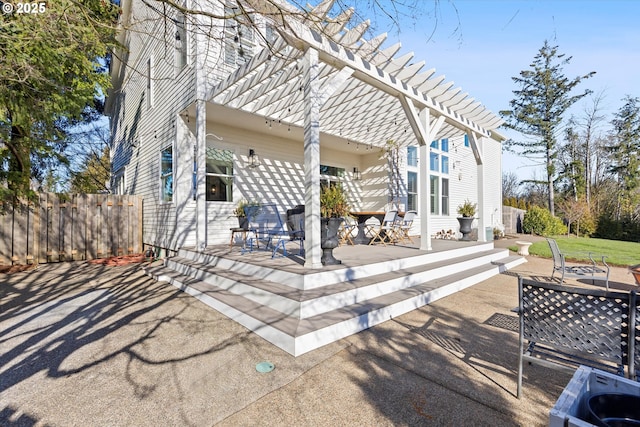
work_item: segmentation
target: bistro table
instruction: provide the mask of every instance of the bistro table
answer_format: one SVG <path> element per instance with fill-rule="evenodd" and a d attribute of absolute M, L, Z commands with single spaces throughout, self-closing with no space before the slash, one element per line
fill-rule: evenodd
<path fill-rule="evenodd" d="M 386 213 L 387 212 L 381 211 L 357 211 L 355 212 L 350 212 L 350 215 L 357 218 L 358 226 L 358 232 L 356 236 L 353 240 L 354 244 L 362 244 L 366 245 L 370 243 L 370 238 L 366 236 L 366 221 L 371 218 L 375 218 L 381 223 Z"/>

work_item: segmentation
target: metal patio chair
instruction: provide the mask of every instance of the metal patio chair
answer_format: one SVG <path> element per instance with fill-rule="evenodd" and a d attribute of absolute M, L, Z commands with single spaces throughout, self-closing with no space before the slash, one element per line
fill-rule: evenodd
<path fill-rule="evenodd" d="M 608 265 L 605 260 L 606 256 L 601 256 L 601 266 L 595 261 L 591 252 L 588 253 L 591 264 L 575 265 L 567 265 L 565 261 L 565 255 L 560 250 L 555 240 L 547 237 L 547 241 L 551 250 L 554 264 L 551 279 L 557 271 L 561 275 L 560 280 L 561 285 L 565 277 L 569 277 L 581 279 L 592 279 L 592 285 L 595 280 L 601 280 L 605 281 L 606 289 L 609 290 L 608 282 L 610 270 Z"/>
<path fill-rule="evenodd" d="M 282 256 L 287 256 L 285 241 L 290 238 L 290 234 L 285 228 L 275 204 L 263 204 L 258 207 L 251 206 L 245 207 L 245 211 L 249 224 L 249 232 L 247 236 L 248 247 L 245 251 L 253 252 L 253 247 L 254 241 L 259 249 L 259 241 L 263 241 L 266 250 L 272 249 L 272 258 L 278 254 L 278 249 L 282 248 Z"/>

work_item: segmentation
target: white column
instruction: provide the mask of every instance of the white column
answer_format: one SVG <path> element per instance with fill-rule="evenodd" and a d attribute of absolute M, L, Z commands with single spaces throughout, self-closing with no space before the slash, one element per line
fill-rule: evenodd
<path fill-rule="evenodd" d="M 485 228 L 489 222 L 485 210 L 485 183 L 484 176 L 483 143 L 482 139 L 475 132 L 469 132 L 468 135 L 469 140 L 476 162 L 477 167 L 476 171 L 477 175 L 476 181 L 477 187 L 477 217 L 478 241 L 483 242 L 487 242 Z"/>
<path fill-rule="evenodd" d="M 207 223 L 206 200 L 206 102 L 199 99 L 196 103 L 196 162 L 197 166 L 196 173 L 196 240 L 197 250 L 204 250 L 207 245 Z"/>
<path fill-rule="evenodd" d="M 478 241 L 483 242 L 487 242 L 486 236 L 486 232 L 485 228 L 489 222 L 487 217 L 487 213 L 485 207 L 485 190 L 484 167 L 483 163 L 477 163 L 477 196 L 478 204 L 477 213 L 478 217 L 477 221 L 478 225 Z"/>
<path fill-rule="evenodd" d="M 419 146 L 419 181 L 418 185 L 419 195 L 419 209 L 420 221 L 421 239 L 420 250 L 432 250 L 431 242 L 430 221 L 431 212 L 430 193 L 429 162 L 429 145 L 430 141 L 423 141 L 424 143 Z M 431 136 L 430 127 L 430 114 L 428 108 L 424 108 L 419 115 L 421 124 L 426 131 L 427 136 Z"/>
<path fill-rule="evenodd" d="M 305 267 L 312 268 L 318 268 L 322 266 L 321 259 L 322 251 L 320 242 L 321 238 L 320 221 L 320 121 L 319 67 L 318 52 L 310 47 L 305 53 L 303 62 L 304 106 L 304 165 L 305 187 Z"/>

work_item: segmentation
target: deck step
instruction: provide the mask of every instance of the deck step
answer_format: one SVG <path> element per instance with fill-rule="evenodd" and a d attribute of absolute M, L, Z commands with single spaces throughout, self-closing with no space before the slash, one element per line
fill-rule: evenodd
<path fill-rule="evenodd" d="M 360 331 L 466 288 L 525 261 L 523 257 L 505 256 L 476 266 L 463 269 L 452 268 L 455 272 L 399 289 L 395 289 L 367 298 L 346 303 L 344 288 L 358 289 L 364 286 L 373 286 L 384 282 L 383 278 L 374 276 L 344 284 L 329 285 L 324 289 L 314 289 L 302 291 L 280 284 L 224 271 L 211 271 L 211 267 L 191 265 L 194 261 L 186 260 L 173 260 L 189 267 L 185 274 L 165 266 L 148 267 L 147 273 L 158 280 L 166 281 L 195 297 L 293 355 L 297 356 Z M 255 289 L 261 289 L 283 298 L 288 298 L 297 303 L 286 306 L 274 304 L 263 304 L 240 294 L 234 287 L 250 285 L 257 285 Z M 219 286 L 208 277 L 206 281 L 189 275 L 189 268 L 216 274 L 224 286 Z M 325 306 L 323 311 L 314 315 L 300 317 L 302 303 Z M 424 267 L 420 269 L 416 267 L 402 272 L 389 272 L 388 274 L 406 278 L 431 269 Z M 429 267 L 436 269 L 442 267 L 435 263 Z M 232 280 L 236 283 L 229 288 L 225 288 Z M 453 260 L 449 260 L 447 264 L 451 267 Z M 328 303 L 333 298 L 339 302 Z M 461 264 L 469 260 L 460 259 Z"/>

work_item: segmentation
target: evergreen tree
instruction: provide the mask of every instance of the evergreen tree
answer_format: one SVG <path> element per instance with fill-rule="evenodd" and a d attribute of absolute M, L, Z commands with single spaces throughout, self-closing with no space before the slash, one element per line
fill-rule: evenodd
<path fill-rule="evenodd" d="M 617 177 L 618 189 L 618 197 L 615 215 L 618 220 L 633 213 L 637 208 L 639 198 L 638 191 L 640 187 L 640 98 L 627 96 L 624 100 L 625 103 L 616 114 L 612 123 L 614 130 L 614 143 L 608 147 L 611 154 L 612 162 L 609 170 Z"/>
<path fill-rule="evenodd" d="M 501 116 L 505 119 L 505 126 L 522 133 L 525 139 L 520 141 L 508 140 L 505 144 L 506 148 L 516 151 L 525 156 L 543 157 L 545 162 L 548 204 L 549 212 L 554 213 L 554 182 L 556 178 L 556 167 L 558 151 L 556 137 L 557 131 L 561 125 L 564 114 L 575 102 L 591 92 L 587 90 L 582 94 L 570 96 L 571 92 L 582 80 L 593 76 L 595 71 L 569 80 L 563 73 L 562 67 L 570 62 L 571 58 L 559 53 L 557 46 L 550 46 L 546 40 L 531 64 L 531 69 L 520 72 L 520 76 L 511 79 L 521 88 L 513 91 L 515 98 L 510 101 L 511 110 L 500 111 Z"/>
<path fill-rule="evenodd" d="M 47 168 L 59 162 L 67 163 L 64 153 L 68 129 L 82 120 L 93 118 L 100 112 L 101 99 L 109 85 L 108 66 L 105 56 L 116 45 L 115 30 L 119 8 L 109 0 L 58 0 L 45 2 L 37 14 L 0 14 L 0 130 L 0 198 L 4 199 L 31 195 L 32 179 L 43 181 L 47 174 Z"/>

